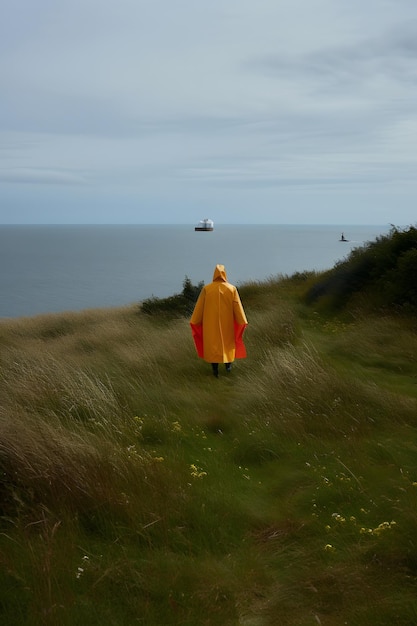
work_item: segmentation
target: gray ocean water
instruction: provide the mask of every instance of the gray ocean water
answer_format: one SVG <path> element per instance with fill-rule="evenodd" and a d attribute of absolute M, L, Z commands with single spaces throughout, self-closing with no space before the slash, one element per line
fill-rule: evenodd
<path fill-rule="evenodd" d="M 216 225 L 213 232 L 194 232 L 194 227 L 186 225 L 97 225 L 87 226 L 3 225 L 0 230 L 0 317 L 34 316 L 38 314 L 127 305 L 153 296 L 164 297 L 181 292 L 184 278 L 188 276 L 194 284 L 211 282 L 214 266 L 218 263 L 224 263 L 230 282 L 238 285 L 253 280 L 262 280 L 279 275 L 290 275 L 296 272 L 329 269 L 338 261 L 346 257 L 352 249 L 389 232 L 391 226 L 273 225 Z M 342 231 L 349 241 L 344 244 L 339 241 Z"/>

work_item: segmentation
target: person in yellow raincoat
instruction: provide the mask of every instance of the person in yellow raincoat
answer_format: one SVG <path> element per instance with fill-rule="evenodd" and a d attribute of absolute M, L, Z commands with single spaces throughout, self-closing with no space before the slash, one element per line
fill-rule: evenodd
<path fill-rule="evenodd" d="M 225 363 L 226 371 L 230 373 L 232 362 L 237 358 L 246 358 L 246 349 L 243 342 L 243 334 L 248 322 L 236 287 L 228 282 L 224 265 L 218 264 L 214 270 L 213 281 L 209 284 L 203 287 L 195 306 L 190 322 L 194 343 L 199 357 L 212 364 L 213 374 L 218 378 L 218 363 Z"/>

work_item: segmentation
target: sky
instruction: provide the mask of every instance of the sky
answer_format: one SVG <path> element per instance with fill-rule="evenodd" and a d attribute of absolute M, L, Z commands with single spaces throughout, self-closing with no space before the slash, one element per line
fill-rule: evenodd
<path fill-rule="evenodd" d="M 406 226 L 417 222 L 417 0 L 3 0 L 0 25 L 0 223 L 103 223 L 194 224 L 208 216 L 216 223 L 305 224 L 390 224 Z"/>

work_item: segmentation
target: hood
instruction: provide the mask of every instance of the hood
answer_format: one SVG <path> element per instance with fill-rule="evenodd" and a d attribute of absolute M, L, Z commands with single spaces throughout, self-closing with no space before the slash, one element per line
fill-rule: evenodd
<path fill-rule="evenodd" d="M 213 277 L 213 281 L 220 281 L 227 282 L 227 278 L 226 271 L 224 265 L 220 264 L 217 264 L 214 271 Z"/>

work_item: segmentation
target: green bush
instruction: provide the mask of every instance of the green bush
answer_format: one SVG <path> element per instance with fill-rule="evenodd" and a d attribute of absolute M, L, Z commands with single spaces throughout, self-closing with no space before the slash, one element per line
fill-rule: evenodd
<path fill-rule="evenodd" d="M 402 253 L 398 259 L 396 267 L 387 272 L 385 279 L 387 293 L 391 302 L 395 304 L 409 306 L 417 309 L 417 248 L 412 248 Z"/>
<path fill-rule="evenodd" d="M 199 295 L 204 285 L 204 281 L 199 282 L 198 285 L 193 285 L 189 277 L 185 276 L 183 283 L 183 291 L 179 294 L 175 294 L 169 297 L 161 299 L 156 297 L 149 298 L 142 302 L 141 309 L 146 315 L 155 315 L 162 314 L 172 316 L 176 316 L 187 317 L 191 315 Z"/>
<path fill-rule="evenodd" d="M 353 249 L 349 256 L 344 260 L 336 264 L 333 269 L 321 275 L 318 281 L 314 283 L 306 293 L 305 299 L 308 304 L 319 301 L 326 302 L 327 308 L 340 309 L 344 307 L 356 296 L 365 296 L 371 305 L 384 308 L 403 307 L 417 311 L 417 227 L 410 226 L 407 230 L 403 230 L 393 227 L 388 235 L 379 237 L 361 247 Z"/>

